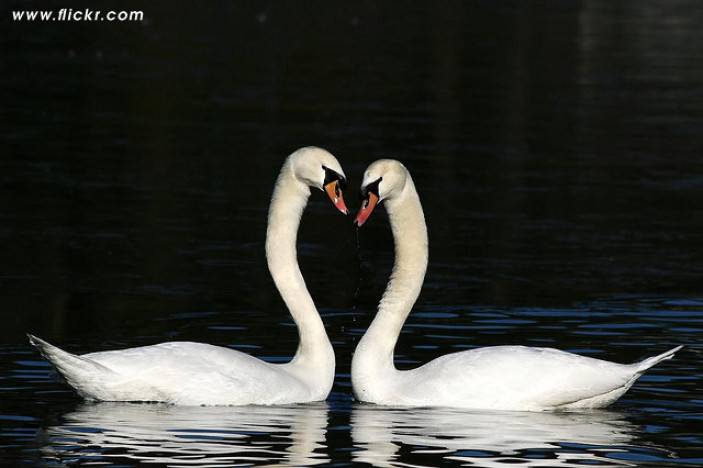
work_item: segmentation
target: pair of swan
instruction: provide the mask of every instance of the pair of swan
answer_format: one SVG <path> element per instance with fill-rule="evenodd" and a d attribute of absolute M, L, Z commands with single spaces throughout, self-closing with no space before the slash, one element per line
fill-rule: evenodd
<path fill-rule="evenodd" d="M 681 346 L 634 364 L 624 365 L 547 348 L 512 346 L 487 347 L 444 355 L 416 369 L 400 371 L 394 367 L 394 348 L 403 325 L 421 289 L 428 261 L 428 237 L 422 208 L 411 175 L 401 163 L 393 160 L 379 160 L 370 165 L 364 174 L 362 188 L 364 200 L 354 223 L 361 227 L 381 201 L 388 212 L 395 243 L 395 260 L 391 278 L 380 302 L 377 315 L 359 343 L 352 361 L 352 388 L 357 400 L 385 405 L 438 406 L 506 410 L 548 410 L 604 407 L 621 397 L 646 370 L 661 361 L 671 358 Z M 339 212 L 348 213 L 342 193 L 347 180 L 337 158 L 321 148 L 307 147 L 292 153 L 284 163 L 274 189 L 268 215 L 266 256 L 270 273 L 297 326 L 300 344 L 292 360 L 284 364 L 272 364 L 232 349 L 192 342 L 176 342 L 75 356 L 31 335 L 30 341 L 78 393 L 86 399 L 106 401 L 156 401 L 182 405 L 208 405 L 285 404 L 325 400 L 332 387 L 336 357 L 297 263 L 296 240 L 300 220 L 312 188 L 323 189 Z"/>

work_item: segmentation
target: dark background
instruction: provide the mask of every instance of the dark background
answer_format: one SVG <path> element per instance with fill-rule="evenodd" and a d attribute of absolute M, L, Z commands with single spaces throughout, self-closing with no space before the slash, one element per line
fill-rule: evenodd
<path fill-rule="evenodd" d="M 430 262 L 423 294 L 397 349 L 401 368 L 462 347 L 502 344 L 547 344 L 619 361 L 634 360 L 680 343 L 689 345 L 686 376 L 699 375 L 703 269 L 703 5 L 698 1 L 579 2 L 100 2 L 5 2 L 2 7 L 0 94 L 0 286 L 6 373 L 17 372 L 17 353 L 37 358 L 25 343 L 27 330 L 78 353 L 185 339 L 231 346 L 271 360 L 287 360 L 295 349 L 296 333 L 266 269 L 263 244 L 268 200 L 283 158 L 300 146 L 320 145 L 339 157 L 350 181 L 346 204 L 358 208 L 358 186 L 365 166 L 381 156 L 401 159 L 411 171 L 422 199 L 430 233 Z M 392 238 L 382 209 L 359 233 L 359 252 L 352 220 L 335 213 L 321 194 L 315 192 L 298 236 L 301 267 L 337 350 L 339 374 L 332 398 L 344 419 L 350 401 L 348 371 L 352 347 L 369 322 L 392 264 Z M 81 8 L 145 11 L 142 23 L 69 23 L 11 22 L 11 9 Z M 64 387 L 42 380 L 30 392 L 55 390 L 42 404 L 73 400 Z M 15 413 L 31 412 L 27 390 L 8 389 Z M 690 397 L 690 411 L 700 411 L 700 384 L 692 381 L 675 403 Z M 487 311 L 505 318 L 501 325 L 480 325 Z"/>

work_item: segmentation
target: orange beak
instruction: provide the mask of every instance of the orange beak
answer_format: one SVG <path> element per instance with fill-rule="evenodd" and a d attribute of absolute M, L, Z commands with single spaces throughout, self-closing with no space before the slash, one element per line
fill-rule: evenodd
<path fill-rule="evenodd" d="M 336 208 L 345 215 L 349 213 L 345 203 L 342 192 L 338 185 L 338 180 L 333 180 L 335 181 L 330 182 L 324 186 L 324 189 L 330 199 Z"/>
<path fill-rule="evenodd" d="M 368 197 L 364 200 L 355 220 L 356 226 L 361 227 L 365 223 L 370 216 L 379 201 L 379 197 L 375 194 L 369 191 Z"/>

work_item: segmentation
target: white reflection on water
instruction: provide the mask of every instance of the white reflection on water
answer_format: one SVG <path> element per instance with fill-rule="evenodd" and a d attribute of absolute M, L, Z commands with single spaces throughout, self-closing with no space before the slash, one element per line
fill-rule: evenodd
<path fill-rule="evenodd" d="M 130 460 L 146 463 L 157 463 L 172 466 L 221 466 L 274 464 L 278 466 L 309 466 L 328 462 L 324 451 L 328 417 L 327 403 L 270 407 L 260 406 L 230 407 L 180 407 L 152 404 L 96 403 L 81 405 L 74 411 L 62 416 L 62 424 L 47 428 L 48 442 L 42 449 L 43 459 L 64 462 L 89 461 L 94 462 L 122 462 Z"/>
<path fill-rule="evenodd" d="M 521 467 L 543 467 L 547 466 L 578 467 L 587 465 L 633 466 L 630 462 L 608 458 L 607 453 L 626 451 L 637 429 L 620 415 L 612 412 L 570 413 L 478 412 L 431 408 L 421 409 L 385 408 L 368 405 L 356 405 L 351 416 L 351 431 L 354 444 L 359 450 L 353 453 L 354 461 L 381 467 L 436 466 L 422 464 L 423 460 L 443 460 L 484 467 L 505 467 L 508 460 L 518 462 Z M 410 448 L 401 452 L 402 445 Z"/>

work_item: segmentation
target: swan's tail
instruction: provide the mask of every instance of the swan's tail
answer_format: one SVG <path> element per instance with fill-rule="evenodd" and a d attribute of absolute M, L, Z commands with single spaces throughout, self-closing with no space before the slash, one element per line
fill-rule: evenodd
<path fill-rule="evenodd" d="M 45 341 L 28 333 L 29 342 L 36 347 L 43 357 L 49 361 L 64 378 L 68 384 L 72 387 L 83 397 L 96 399 L 94 389 L 107 379 L 115 376 L 115 372 L 108 368 L 90 359 L 69 353 Z"/>
<path fill-rule="evenodd" d="M 662 361 L 667 360 L 672 358 L 676 352 L 677 352 L 684 347 L 681 345 L 667 351 L 659 355 L 648 358 L 640 362 L 633 364 L 636 368 L 636 373 L 640 374 Z"/>

